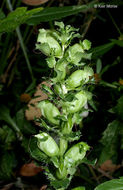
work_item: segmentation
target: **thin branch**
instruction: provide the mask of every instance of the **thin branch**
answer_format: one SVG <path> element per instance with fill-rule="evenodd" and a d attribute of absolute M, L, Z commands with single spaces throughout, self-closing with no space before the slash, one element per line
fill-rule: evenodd
<path fill-rule="evenodd" d="M 114 25 L 119 34 L 122 35 L 122 34 L 114 19 L 110 13 L 109 10 L 106 9 L 107 12 L 109 16 L 112 21 L 112 22 Z"/>
<path fill-rule="evenodd" d="M 34 78 L 31 66 L 28 56 L 26 50 L 23 40 L 19 26 L 18 28 L 17 26 L 16 31 L 17 35 L 22 49 L 24 55 L 27 65 L 28 68 L 32 79 L 33 82 L 34 80 Z M 11 4 L 10 0 L 7 0 L 7 3 L 10 11 L 12 12 L 13 10 L 12 4 Z"/>

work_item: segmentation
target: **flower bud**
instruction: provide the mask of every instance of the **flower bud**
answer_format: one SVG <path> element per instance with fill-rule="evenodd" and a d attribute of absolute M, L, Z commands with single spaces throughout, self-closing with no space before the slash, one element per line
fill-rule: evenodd
<path fill-rule="evenodd" d="M 66 55 L 69 55 L 67 57 L 68 61 L 76 65 L 77 64 L 80 62 L 83 56 L 84 51 L 83 47 L 79 44 L 76 44 L 70 47 L 69 48 L 66 53 Z"/>
<path fill-rule="evenodd" d="M 51 54 L 55 56 L 56 57 L 61 57 L 62 53 L 62 51 L 61 47 L 57 41 L 52 35 L 52 32 L 44 29 L 41 29 L 40 28 L 39 33 L 37 41 L 39 44 L 36 45 L 36 48 L 43 52 L 45 55 L 50 56 Z"/>
<path fill-rule="evenodd" d="M 87 102 L 87 97 L 85 92 L 83 91 L 78 92 L 75 96 L 75 99 L 72 101 L 70 102 L 66 101 L 68 102 L 64 102 L 63 106 L 63 110 L 66 112 L 70 113 L 74 113 L 79 111 L 83 108 L 81 107 L 84 107 Z"/>
<path fill-rule="evenodd" d="M 60 113 L 57 107 L 52 104 L 52 103 L 47 100 L 43 100 L 45 101 L 42 101 L 36 106 L 41 109 L 41 112 L 44 117 L 48 120 L 49 120 L 49 122 L 53 123 L 51 124 L 59 125 L 59 120 L 55 118 L 56 116 L 60 115 Z"/>
<path fill-rule="evenodd" d="M 65 156 L 64 160 L 65 158 L 65 162 L 66 164 L 64 165 L 68 165 L 68 167 L 71 165 L 78 164 L 81 160 L 82 162 L 82 160 L 85 156 L 86 155 L 86 151 L 89 150 L 89 146 L 85 143 L 83 142 L 81 142 L 73 146 L 66 152 Z"/>
<path fill-rule="evenodd" d="M 79 87 L 82 83 L 84 84 L 88 82 L 90 78 L 90 77 L 94 75 L 93 69 L 88 66 L 86 66 L 85 65 L 84 70 L 78 70 L 72 73 L 66 81 L 66 86 L 68 90 L 73 90 L 77 87 Z"/>
<path fill-rule="evenodd" d="M 41 133 L 37 135 L 34 136 L 37 138 L 38 138 L 38 142 L 37 145 L 38 143 L 38 148 L 42 151 L 47 155 L 50 157 L 58 156 L 59 154 L 59 148 L 55 141 L 54 140 L 51 136 L 44 132 Z"/>

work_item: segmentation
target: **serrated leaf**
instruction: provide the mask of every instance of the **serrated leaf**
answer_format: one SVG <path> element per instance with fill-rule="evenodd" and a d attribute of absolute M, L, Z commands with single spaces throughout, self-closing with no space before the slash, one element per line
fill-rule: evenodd
<path fill-rule="evenodd" d="M 17 9 L 13 11 L 14 12 L 9 13 L 7 17 L 1 20 L 0 21 L 0 33 L 6 32 L 10 32 L 14 30 L 21 24 L 25 23 L 27 19 L 28 19 L 34 14 L 42 10 L 44 8 L 38 8 L 27 11 L 27 7 L 17 7 L 19 8 L 15 8 Z"/>
<path fill-rule="evenodd" d="M 123 190 L 123 178 L 119 179 L 114 179 L 103 183 L 97 186 L 94 190 Z"/>
<path fill-rule="evenodd" d="M 35 25 L 40 23 L 41 22 L 46 22 L 54 20 L 56 20 L 72 15 L 76 14 L 80 12 L 85 12 L 89 10 L 91 8 L 92 8 L 95 2 L 96 1 L 92 1 L 92 2 L 85 5 L 76 6 L 72 6 L 56 7 L 48 7 L 46 8 L 42 11 L 34 15 L 32 15 L 32 17 L 28 19 L 26 23 L 30 25 Z"/>
<path fill-rule="evenodd" d="M 87 158 L 83 158 L 82 163 L 89 164 L 87 165 L 92 165 L 92 166 L 96 164 L 97 160 L 97 159 L 92 160 L 94 161 L 87 160 Z"/>
<path fill-rule="evenodd" d="M 32 157 L 38 161 L 48 163 L 49 161 L 49 159 L 47 155 L 45 154 L 38 148 L 37 143 L 37 139 L 35 138 L 31 138 L 30 142 L 29 143 L 29 151 Z"/>

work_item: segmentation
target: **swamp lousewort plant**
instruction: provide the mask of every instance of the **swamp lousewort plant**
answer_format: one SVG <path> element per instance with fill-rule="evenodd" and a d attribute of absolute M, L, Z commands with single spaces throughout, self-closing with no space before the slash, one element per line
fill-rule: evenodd
<path fill-rule="evenodd" d="M 88 116 L 88 105 L 92 98 L 92 94 L 89 91 L 89 87 L 94 81 L 93 75 L 94 75 L 93 69 L 89 66 L 91 57 L 91 54 L 86 52 L 91 48 L 91 43 L 87 40 L 81 41 L 78 43 L 72 45 L 72 41 L 74 38 L 78 38 L 81 36 L 76 32 L 79 30 L 74 28 L 69 25 L 64 26 L 63 22 L 55 22 L 55 25 L 59 28 L 56 30 L 50 30 L 40 29 L 37 41 L 36 48 L 37 49 L 47 56 L 46 60 L 48 67 L 54 70 L 53 77 L 48 79 L 49 84 L 50 82 L 50 87 L 43 85 L 42 89 L 46 92 L 48 96 L 48 100 L 42 100 L 38 105 L 42 113 L 42 117 L 37 120 L 41 122 L 40 123 L 42 130 L 39 134 L 35 135 L 35 138 L 37 138 L 37 145 L 41 152 L 43 157 L 45 154 L 44 162 L 49 164 L 45 167 L 46 169 L 46 173 L 51 183 L 52 188 L 62 190 L 67 189 L 73 176 L 76 171 L 78 165 L 82 163 L 87 151 L 89 150 L 89 146 L 84 142 L 75 143 L 71 146 L 71 142 L 79 140 L 81 135 L 80 131 L 73 130 L 74 125 L 80 123 L 84 117 Z"/>

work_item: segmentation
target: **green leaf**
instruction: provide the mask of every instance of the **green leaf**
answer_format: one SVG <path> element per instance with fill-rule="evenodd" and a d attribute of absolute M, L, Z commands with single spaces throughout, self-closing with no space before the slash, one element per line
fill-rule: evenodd
<path fill-rule="evenodd" d="M 111 39 L 112 42 L 117 45 L 121 47 L 123 47 L 123 40 L 121 40 Z"/>
<path fill-rule="evenodd" d="M 118 102 L 115 108 L 115 110 L 117 114 L 120 118 L 121 119 L 123 120 L 123 96 L 121 96 L 118 100 Z"/>
<path fill-rule="evenodd" d="M 91 8 L 92 8 L 95 2 L 96 1 L 92 1 L 92 2 L 87 4 L 87 5 L 76 6 L 72 6 L 56 7 L 48 7 L 38 13 L 35 14 L 31 16 L 32 17 L 28 19 L 26 23 L 30 25 L 35 25 L 40 23 L 41 22 L 46 22 L 54 20 L 56 20 L 72 15 L 76 14 L 80 12 L 85 12 L 89 10 Z"/>
<path fill-rule="evenodd" d="M 80 186 L 80 187 L 73 188 L 72 190 L 85 190 L 85 187 Z"/>
<path fill-rule="evenodd" d="M 44 90 L 44 92 L 48 93 L 53 94 L 53 92 L 50 88 L 50 87 L 44 84 L 42 84 L 42 90 Z"/>
<path fill-rule="evenodd" d="M 106 53 L 111 49 L 113 48 L 114 44 L 115 43 L 112 42 L 99 46 L 96 47 L 91 49 L 90 51 L 92 54 L 92 59 L 94 59 L 98 58 Z"/>
<path fill-rule="evenodd" d="M 99 74 L 102 68 L 102 64 L 101 59 L 97 59 L 96 68 L 96 73 Z"/>
<path fill-rule="evenodd" d="M 82 43 L 85 50 L 89 50 L 91 47 L 91 42 L 85 39 Z"/>
<path fill-rule="evenodd" d="M 4 152 L 3 155 L 1 153 L 0 161 L 1 165 L 0 163 L 0 178 L 1 180 L 6 179 L 6 180 L 11 178 L 12 176 L 12 171 L 15 166 L 16 166 L 17 162 L 15 156 L 16 155 L 12 152 Z"/>
<path fill-rule="evenodd" d="M 9 124 L 16 132 L 20 133 L 20 130 L 14 120 L 11 118 L 9 110 L 6 106 L 2 105 L 0 109 L 0 120 L 2 120 Z"/>
<path fill-rule="evenodd" d="M 0 129 L 0 140 L 3 144 L 4 142 L 4 147 L 7 148 L 8 148 L 8 145 L 10 149 L 10 147 L 12 142 L 16 140 L 16 136 L 14 132 L 11 128 L 6 125 L 1 128 Z"/>
<path fill-rule="evenodd" d="M 5 15 L 1 8 L 0 9 L 0 19 L 6 18 L 5 17 Z"/>
<path fill-rule="evenodd" d="M 105 81 L 101 80 L 100 83 L 100 85 L 106 86 L 111 88 L 115 88 L 116 90 L 117 86 L 112 83 L 109 83 Z"/>
<path fill-rule="evenodd" d="M 16 114 L 15 120 L 17 125 L 23 134 L 35 134 L 36 133 L 36 129 L 35 128 L 30 122 L 25 119 L 25 114 L 23 109 L 20 109 Z"/>
<path fill-rule="evenodd" d="M 81 132 L 79 131 L 75 132 L 72 132 L 69 134 L 64 135 L 69 142 L 76 141 L 74 140 L 79 140 L 81 136 Z"/>
<path fill-rule="evenodd" d="M 122 124 L 123 126 L 123 124 L 118 121 L 119 120 L 115 120 L 111 123 L 109 123 L 106 129 L 103 133 L 103 137 L 101 138 L 101 142 L 103 145 L 104 146 L 101 153 L 98 163 L 101 164 L 105 162 L 105 161 L 113 158 L 116 159 L 117 157 L 118 140 L 119 131 Z"/>
<path fill-rule="evenodd" d="M 100 75 L 102 75 L 109 70 L 109 68 L 113 67 L 114 66 L 115 66 L 120 63 L 121 59 L 119 55 L 116 59 L 117 60 L 114 60 L 112 64 L 110 64 L 112 63 L 108 64 L 102 68 Z"/>
<path fill-rule="evenodd" d="M 54 68 L 56 63 L 55 57 L 51 56 L 52 57 L 48 57 L 46 60 L 49 68 Z"/>
<path fill-rule="evenodd" d="M 84 159 L 83 157 L 82 163 L 89 164 L 87 165 L 92 165 L 92 166 L 96 164 L 97 160 L 98 159 L 92 160 L 94 161 L 87 160 L 86 156 Z"/>
<path fill-rule="evenodd" d="M 65 116 L 67 115 L 58 115 L 54 118 L 61 120 L 62 121 L 68 121 L 67 117 Z"/>
<path fill-rule="evenodd" d="M 27 11 L 27 7 L 18 7 L 17 9 L 10 13 L 9 13 L 7 17 L 1 20 L 0 21 L 0 33 L 6 32 L 10 32 L 14 30 L 20 25 L 26 22 L 27 18 L 28 19 L 34 14 L 42 10 L 42 8 L 38 8 Z"/>
<path fill-rule="evenodd" d="M 119 179 L 114 179 L 103 183 L 97 186 L 94 190 L 123 190 L 123 178 Z"/>
<path fill-rule="evenodd" d="M 49 160 L 48 156 L 41 151 L 37 146 L 37 139 L 36 138 L 32 138 L 30 141 L 29 146 L 29 151 L 32 157 L 38 161 L 46 163 L 50 162 L 49 161 Z"/>
<path fill-rule="evenodd" d="M 56 168 L 59 168 L 59 161 L 57 157 L 53 157 L 50 159 Z"/>
<path fill-rule="evenodd" d="M 65 179 L 61 180 L 57 180 L 51 181 L 51 185 L 56 189 L 61 188 L 66 188 L 69 184 L 70 183 L 69 179 Z"/>

